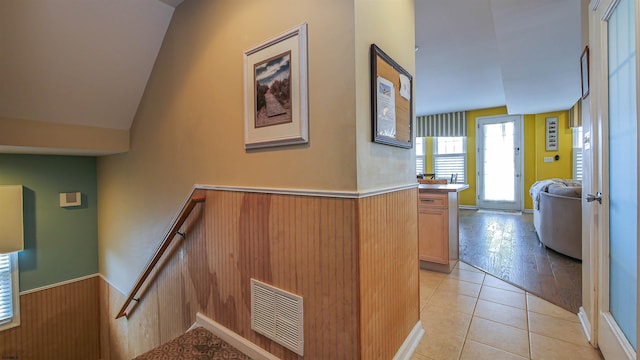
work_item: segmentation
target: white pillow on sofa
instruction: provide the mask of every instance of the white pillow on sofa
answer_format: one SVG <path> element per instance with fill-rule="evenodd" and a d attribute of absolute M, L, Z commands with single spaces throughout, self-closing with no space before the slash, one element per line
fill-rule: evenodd
<path fill-rule="evenodd" d="M 547 191 L 550 194 L 558 195 L 562 196 L 569 197 L 581 198 L 582 191 L 582 187 L 568 186 L 564 184 L 559 183 L 549 184 Z"/>

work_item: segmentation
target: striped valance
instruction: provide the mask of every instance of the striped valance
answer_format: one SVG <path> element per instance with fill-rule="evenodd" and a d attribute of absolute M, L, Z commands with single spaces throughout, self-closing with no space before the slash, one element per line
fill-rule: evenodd
<path fill-rule="evenodd" d="M 418 116 L 416 119 L 416 137 L 454 137 L 467 136 L 467 113 L 463 111 L 464 112 L 456 112 L 424 116 Z"/>

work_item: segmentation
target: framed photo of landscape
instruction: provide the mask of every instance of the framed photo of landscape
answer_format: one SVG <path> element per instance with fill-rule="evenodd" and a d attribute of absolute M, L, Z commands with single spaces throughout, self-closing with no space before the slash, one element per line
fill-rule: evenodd
<path fill-rule="evenodd" d="M 259 148 L 295 144 L 307 143 L 309 139 L 308 134 L 308 93 L 307 60 L 307 24 L 305 23 L 264 42 L 244 52 L 245 90 L 245 149 Z"/>

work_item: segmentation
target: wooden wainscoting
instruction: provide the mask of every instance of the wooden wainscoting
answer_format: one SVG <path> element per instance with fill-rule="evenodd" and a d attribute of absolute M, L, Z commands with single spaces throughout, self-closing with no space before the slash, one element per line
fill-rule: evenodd
<path fill-rule="evenodd" d="M 159 273 L 155 282 L 131 311 L 128 319 L 112 319 L 125 297 L 105 282 L 100 285 L 102 330 L 102 358 L 114 360 L 131 358 L 179 335 L 195 322 L 195 314 L 199 311 L 282 359 L 303 359 L 294 353 L 250 329 L 250 277 L 304 297 L 304 359 L 387 359 L 386 353 L 395 353 L 418 319 L 418 281 L 416 219 L 416 192 L 412 189 L 358 200 L 353 199 L 213 190 L 207 190 L 204 206 L 194 211 L 185 225 L 187 237 Z M 367 264 L 360 264 L 359 257 L 361 252 L 365 254 Z M 366 306 L 361 309 L 361 297 L 367 297 Z M 405 294 L 411 298 L 405 301 L 399 298 Z"/>
<path fill-rule="evenodd" d="M 417 189 L 409 189 L 360 199 L 358 203 L 360 264 L 360 292 L 362 359 L 392 359 L 419 319 L 419 286 L 417 222 Z"/>
<path fill-rule="evenodd" d="M 89 278 L 33 292 L 20 296 L 20 304 L 21 326 L 0 332 L 0 359 L 41 360 L 75 359 L 82 360 L 99 358 L 99 327 L 98 276 Z"/>

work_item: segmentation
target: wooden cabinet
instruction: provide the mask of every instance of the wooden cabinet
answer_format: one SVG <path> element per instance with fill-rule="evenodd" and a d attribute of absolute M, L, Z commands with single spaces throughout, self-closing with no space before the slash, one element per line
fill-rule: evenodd
<path fill-rule="evenodd" d="M 447 194 L 419 194 L 418 210 L 419 256 L 420 260 L 428 261 L 443 264 L 448 264 L 449 259 L 448 232 L 448 221 Z"/>
<path fill-rule="evenodd" d="M 458 192 L 467 188 L 468 185 L 447 184 L 449 185 L 420 185 L 418 199 L 418 225 L 419 247 L 418 251 L 421 268 L 446 272 L 450 272 L 457 263 L 459 251 L 458 232 Z"/>

